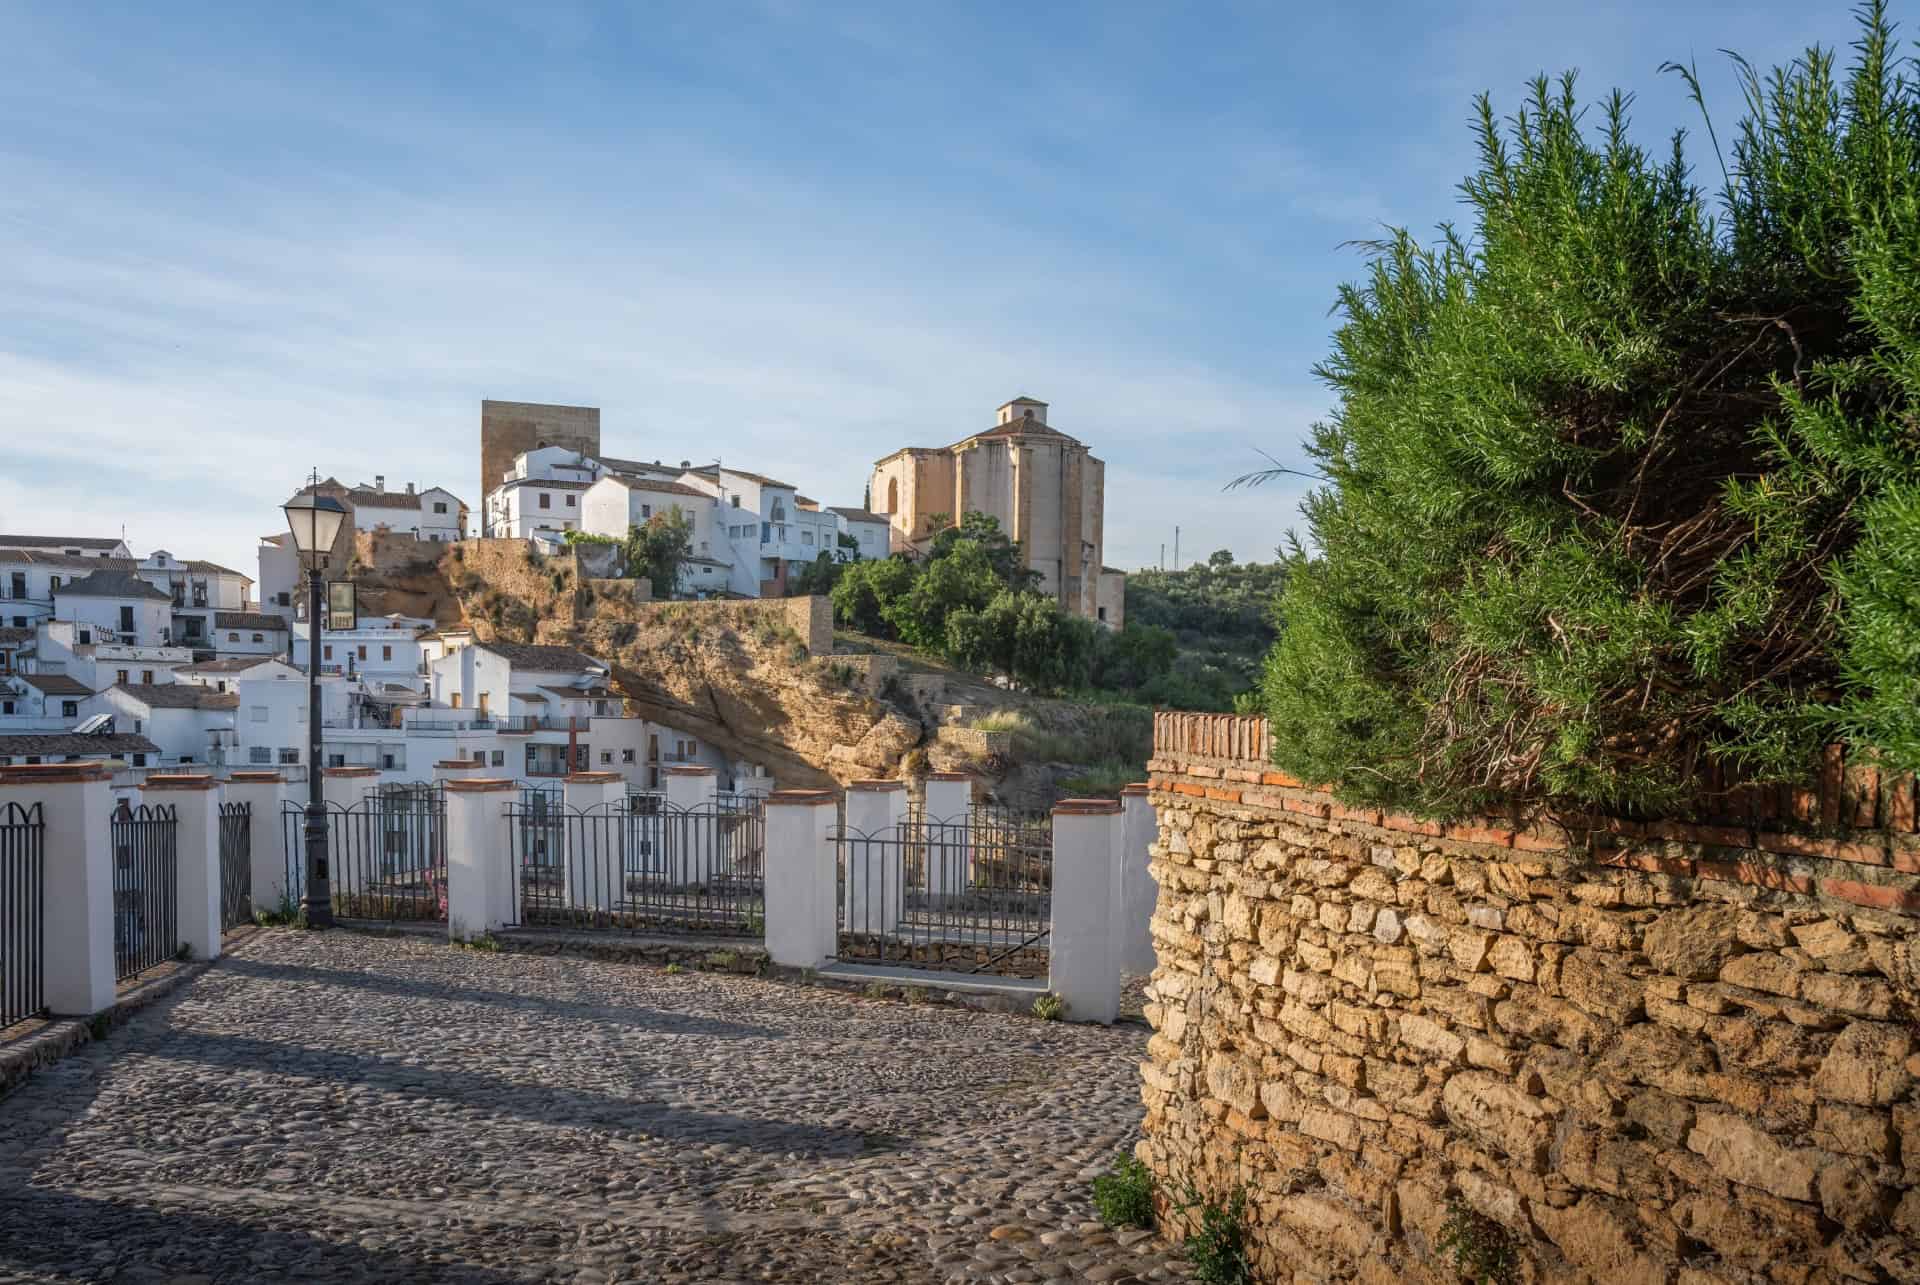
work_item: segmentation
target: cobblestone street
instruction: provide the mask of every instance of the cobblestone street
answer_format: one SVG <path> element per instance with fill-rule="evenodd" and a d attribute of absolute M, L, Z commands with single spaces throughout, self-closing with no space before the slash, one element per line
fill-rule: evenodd
<path fill-rule="evenodd" d="M 45 1069 L 0 1104 L 0 1280 L 231 1281 L 873 1281 L 1174 1279 L 1167 1254 L 1093 1224 L 1087 1180 L 1135 1137 L 1145 1029 L 1082 1027 L 962 1009 L 870 1000 L 815 988 L 568 958 L 457 950 L 425 940 L 275 931 L 258 934 L 215 967 L 114 1034 Z"/>

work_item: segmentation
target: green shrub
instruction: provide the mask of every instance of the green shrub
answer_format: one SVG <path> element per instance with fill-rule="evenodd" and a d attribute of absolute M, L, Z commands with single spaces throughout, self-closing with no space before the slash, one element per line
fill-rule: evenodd
<path fill-rule="evenodd" d="M 684 966 L 677 962 L 670 962 L 666 967 L 664 971 L 669 975 L 679 975 L 685 972 Z"/>
<path fill-rule="evenodd" d="M 1060 783 L 1063 790 L 1074 797 L 1118 797 L 1126 785 L 1143 780 L 1143 768 L 1131 764 L 1110 760 L 1092 766 L 1089 770 L 1063 779 Z"/>
<path fill-rule="evenodd" d="M 1514 1285 L 1520 1278 L 1519 1259 L 1513 1236 L 1504 1226 L 1480 1214 L 1462 1202 L 1457 1200 L 1449 1203 L 1448 1217 L 1442 1228 L 1438 1248 L 1452 1259 L 1462 1278 L 1476 1285 Z"/>
<path fill-rule="evenodd" d="M 1108 1172 L 1094 1179 L 1091 1189 L 1096 1209 L 1103 1223 L 1110 1227 L 1130 1226 L 1151 1229 L 1155 1221 L 1153 1198 L 1155 1185 L 1152 1173 L 1146 1164 L 1127 1152 L 1120 1152 Z"/>
<path fill-rule="evenodd" d="M 1703 762 L 1755 780 L 1804 780 L 1828 740 L 1846 738 L 1894 770 L 1920 769 L 1920 445 L 1920 93 L 1878 1 L 1865 6 L 1849 72 L 1819 48 L 1769 74 L 1737 64 L 1747 109 L 1733 131 L 1718 203 L 1695 188 L 1681 139 L 1656 156 L 1632 142 L 1625 94 L 1589 115 L 1568 78 L 1536 81 L 1523 111 L 1502 119 L 1485 95 L 1478 101 L 1478 167 L 1464 181 L 1465 224 L 1425 246 L 1401 229 L 1374 243 L 1364 279 L 1341 290 L 1334 350 L 1319 369 L 1338 401 L 1308 449 L 1326 481 L 1304 504 L 1315 553 L 1293 550 L 1263 685 L 1280 766 L 1354 800 L 1448 815 L 1536 803 L 1666 810 L 1692 801 Z"/>
<path fill-rule="evenodd" d="M 1067 1011 L 1067 1004 L 1061 997 L 1053 993 L 1049 992 L 1036 997 L 1031 1008 L 1032 1015 L 1043 1021 L 1058 1021 L 1063 1019 Z"/>

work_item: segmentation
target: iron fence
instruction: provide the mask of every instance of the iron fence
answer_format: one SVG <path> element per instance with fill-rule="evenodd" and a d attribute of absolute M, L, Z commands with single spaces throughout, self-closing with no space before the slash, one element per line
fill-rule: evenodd
<path fill-rule="evenodd" d="M 177 905 L 177 811 L 170 805 L 131 805 L 123 800 L 111 815 L 110 828 L 114 859 L 114 940 L 117 978 L 124 980 L 176 956 L 179 949 Z"/>
<path fill-rule="evenodd" d="M 0 1028 L 45 1011 L 45 823 L 41 803 L 0 805 Z"/>
<path fill-rule="evenodd" d="M 397 921 L 446 920 L 445 793 L 436 782 L 385 785 L 349 807 L 325 804 L 331 901 L 335 917 Z M 289 801 L 283 808 L 287 858 L 286 887 L 296 903 L 305 895 L 306 807 Z"/>
<path fill-rule="evenodd" d="M 988 811 L 949 821 L 914 815 L 872 834 L 841 826 L 835 833 L 839 857 L 837 909 L 840 957 L 952 971 L 1036 976 L 1045 974 L 1050 943 L 1052 851 L 1050 829 Z"/>
<path fill-rule="evenodd" d="M 713 806 L 679 809 L 645 793 L 581 810 L 524 800 L 507 808 L 513 923 L 597 931 L 717 933 L 758 936 L 764 933 L 764 812 Z"/>
<path fill-rule="evenodd" d="M 252 921 L 254 911 L 252 900 L 252 836 L 250 803 L 222 803 L 220 807 L 219 838 L 221 893 L 221 924 L 223 932 Z"/>

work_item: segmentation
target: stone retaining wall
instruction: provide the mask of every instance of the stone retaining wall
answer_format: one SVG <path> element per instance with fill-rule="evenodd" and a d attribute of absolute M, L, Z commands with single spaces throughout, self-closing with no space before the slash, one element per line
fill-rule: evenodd
<path fill-rule="evenodd" d="M 1474 1210 L 1520 1253 L 1520 1280 L 1706 1282 L 1920 1280 L 1920 1027 L 1916 1027 L 1920 910 L 1912 782 L 1839 772 L 1740 824 L 1598 822 L 1569 829 L 1485 819 L 1451 826 L 1342 804 L 1269 768 L 1263 719 L 1162 713 L 1149 773 L 1160 829 L 1152 869 L 1161 889 L 1153 925 L 1158 958 L 1145 1012 L 1157 1031 L 1142 1069 L 1147 1116 L 1140 1154 L 1174 1190 L 1190 1178 L 1209 1194 L 1247 1183 L 1261 1281 L 1460 1280 L 1440 1241 L 1450 1212 Z"/>

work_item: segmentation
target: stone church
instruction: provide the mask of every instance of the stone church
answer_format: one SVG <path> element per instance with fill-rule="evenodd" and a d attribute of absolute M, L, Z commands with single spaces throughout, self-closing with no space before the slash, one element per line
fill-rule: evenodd
<path fill-rule="evenodd" d="M 1021 396 L 998 407 L 995 425 L 943 448 L 905 447 L 875 462 L 870 478 L 870 508 L 888 518 L 894 551 L 921 549 L 934 533 L 933 517 L 944 514 L 952 521 L 971 511 L 991 515 L 1021 547 L 1027 566 L 1041 574 L 1040 591 L 1056 599 L 1062 609 L 1117 629 L 1123 624 L 1125 574 L 1104 566 L 1104 465 L 1084 443 L 1047 425 L 1047 403 Z"/>

